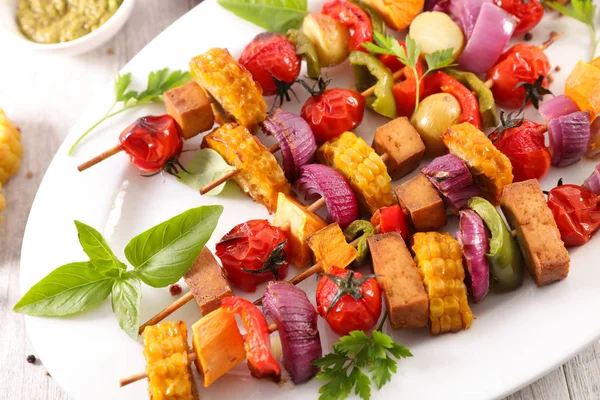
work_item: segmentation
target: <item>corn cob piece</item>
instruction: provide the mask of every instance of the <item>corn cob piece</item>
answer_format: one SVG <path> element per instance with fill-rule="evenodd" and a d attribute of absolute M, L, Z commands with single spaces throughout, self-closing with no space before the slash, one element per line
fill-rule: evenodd
<path fill-rule="evenodd" d="M 250 134 L 245 127 L 232 123 L 227 123 L 212 132 L 204 138 L 203 147 L 208 147 L 218 152 L 230 165 L 235 167 L 239 172 L 233 179 L 240 187 L 246 193 L 255 200 L 265 205 L 270 214 L 277 210 L 277 197 L 279 192 L 289 195 L 291 192 L 291 188 L 283 172 L 276 159 L 260 141 Z"/>
<path fill-rule="evenodd" d="M 476 184 L 481 188 L 484 196 L 495 205 L 499 204 L 500 198 L 504 187 L 512 182 L 513 178 L 512 171 L 512 166 L 509 159 L 503 153 L 496 149 L 492 142 L 488 139 L 484 133 L 469 123 L 466 122 L 461 124 L 450 126 L 446 132 L 442 135 L 442 140 L 452 154 L 462 159 L 469 168 Z"/>
<path fill-rule="evenodd" d="M 332 166 L 344 175 L 351 185 L 363 209 L 373 214 L 377 209 L 395 204 L 394 196 L 392 192 L 391 179 L 387 172 L 387 168 L 377 153 L 361 138 L 350 132 L 345 132 L 340 136 L 322 145 L 317 153 L 320 162 Z"/>
<path fill-rule="evenodd" d="M 23 152 L 19 130 L 8 120 L 3 110 L 0 108 L 0 183 L 5 183 L 9 178 L 17 173 L 19 169 Z"/>
<path fill-rule="evenodd" d="M 425 233 L 420 232 L 413 235 L 413 243 L 412 247 L 419 270 L 423 277 L 425 286 L 429 299 L 429 315 L 431 332 L 435 335 L 447 332 L 455 332 L 469 328 L 473 319 L 473 314 L 468 304 L 466 287 L 464 283 L 465 274 L 462 262 L 462 256 L 460 244 L 448 233 L 429 232 Z"/>
<path fill-rule="evenodd" d="M 144 343 L 144 353 L 147 363 L 146 371 L 148 378 L 150 399 L 155 400 L 193 400 L 195 397 L 190 369 L 190 361 L 188 357 L 187 332 L 186 324 L 181 321 L 169 321 L 146 327 L 142 335 Z"/>
<path fill-rule="evenodd" d="M 252 132 L 256 131 L 257 125 L 266 118 L 266 104 L 262 95 L 262 89 L 254 80 L 250 72 L 235 60 L 226 49 L 212 48 L 205 53 L 195 57 L 190 62 L 190 70 L 195 82 L 213 97 L 227 113 L 231 115 L 239 124 L 244 126 Z M 220 110 L 214 108 L 215 114 L 219 114 Z"/>
<path fill-rule="evenodd" d="M 328 272 L 331 267 L 335 266 L 339 268 L 344 268 L 356 259 L 358 252 L 356 248 L 347 243 L 346 239 L 341 229 L 337 223 L 333 223 L 321 229 L 310 236 L 307 240 L 308 245 L 313 252 L 315 263 L 321 262 L 324 271 Z"/>

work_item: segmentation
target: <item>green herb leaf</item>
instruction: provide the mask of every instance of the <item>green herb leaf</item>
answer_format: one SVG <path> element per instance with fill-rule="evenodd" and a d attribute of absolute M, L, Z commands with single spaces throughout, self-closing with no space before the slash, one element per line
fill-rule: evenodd
<path fill-rule="evenodd" d="M 134 271 L 128 271 L 120 278 L 116 279 L 112 287 L 112 309 L 116 316 L 120 327 L 133 339 L 137 341 L 140 317 L 140 307 L 142 294 L 141 289 L 141 280 Z"/>
<path fill-rule="evenodd" d="M 212 206 L 203 206 L 191 209 L 160 224 L 148 230 L 132 239 L 125 248 L 125 256 L 134 267 L 142 281 L 153 287 L 164 287 L 178 281 L 188 270 L 210 237 L 216 226 L 223 209 L 219 204 Z"/>
<path fill-rule="evenodd" d="M 595 57 L 597 47 L 600 40 L 596 35 L 596 29 L 595 22 L 597 13 L 596 6 L 594 5 L 592 0 L 570 0 L 571 8 L 562 5 L 555 1 L 543 1 L 544 5 L 557 11 L 564 15 L 568 16 L 581 22 L 588 26 L 589 31 L 592 42 L 592 49 L 591 60 Z"/>
<path fill-rule="evenodd" d="M 124 270 L 127 268 L 114 254 L 100 233 L 92 227 L 85 224 L 79 221 L 74 221 L 78 232 L 79 240 L 84 251 L 90 258 L 90 262 L 97 271 L 108 276 L 115 277 L 119 277 L 119 270 Z"/>
<path fill-rule="evenodd" d="M 349 335 L 341 337 L 339 342 L 333 346 L 335 350 L 345 354 L 356 354 L 361 350 L 363 346 L 371 344 L 371 339 L 362 331 L 356 330 L 349 333 Z"/>
<path fill-rule="evenodd" d="M 50 273 L 31 288 L 19 301 L 14 307 L 13 311 L 24 314 L 39 316 L 64 316 L 82 312 L 96 307 L 102 303 L 110 293 L 115 278 L 108 277 L 98 272 L 89 262 L 76 262 L 59 267 Z"/>
<path fill-rule="evenodd" d="M 117 74 L 114 80 L 114 87 L 115 97 L 116 101 L 124 101 L 125 99 L 124 94 L 130 84 L 132 80 L 132 73 L 126 73 L 122 75 Z"/>
<path fill-rule="evenodd" d="M 369 367 L 369 372 L 372 374 L 373 380 L 377 388 L 380 389 L 388 382 L 391 380 L 392 373 L 396 373 L 397 369 L 397 365 L 396 361 L 388 357 L 376 359 Z"/>
<path fill-rule="evenodd" d="M 411 357 L 414 355 L 409 351 L 409 349 L 402 345 L 395 342 L 393 342 L 391 348 L 388 348 L 388 351 L 397 359 Z"/>
<path fill-rule="evenodd" d="M 284 34 L 290 29 L 300 27 L 307 12 L 307 4 L 306 0 L 218 0 L 218 3 L 224 8 L 238 16 L 263 28 L 268 31 Z"/>
<path fill-rule="evenodd" d="M 369 400 L 371 395 L 371 381 L 369 377 L 362 372 L 359 368 L 355 368 L 352 372 L 357 371 L 355 381 L 355 394 L 359 395 L 363 400 Z"/>
<path fill-rule="evenodd" d="M 425 55 L 425 59 L 427 63 L 429 72 L 447 67 L 453 64 L 453 57 L 452 59 L 453 48 L 445 48 L 447 49 L 435 51 L 434 53 Z"/>
<path fill-rule="evenodd" d="M 206 148 L 197 152 L 189 163 L 185 165 L 185 170 L 181 170 L 177 176 L 179 181 L 197 191 L 211 182 L 236 169 L 231 166 L 214 150 Z M 220 194 L 227 183 L 224 183 L 207 193 L 207 195 L 216 195 Z"/>

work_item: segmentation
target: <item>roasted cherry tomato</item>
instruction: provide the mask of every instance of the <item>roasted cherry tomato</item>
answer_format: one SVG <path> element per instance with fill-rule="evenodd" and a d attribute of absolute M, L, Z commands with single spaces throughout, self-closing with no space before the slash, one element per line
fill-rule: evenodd
<path fill-rule="evenodd" d="M 549 60 L 542 50 L 537 46 L 525 44 L 517 44 L 505 52 L 499 59 L 495 66 L 488 70 L 487 79 L 492 80 L 493 84 L 491 88 L 495 101 L 499 106 L 507 108 L 519 108 L 523 104 L 526 94 L 526 89 L 522 86 L 515 88 L 521 82 L 534 84 L 541 75 L 547 76 L 551 68 Z M 548 81 L 545 77 L 542 82 L 542 88 L 548 88 Z"/>
<path fill-rule="evenodd" d="M 372 329 L 376 324 L 382 311 L 381 290 L 376 280 L 371 275 L 365 276 L 352 270 L 347 270 L 336 267 L 332 268 L 320 278 L 316 291 L 317 310 L 335 332 L 341 335 L 345 335 L 354 330 L 361 330 L 366 331 Z"/>
<path fill-rule="evenodd" d="M 264 220 L 251 220 L 236 226 L 222 238 L 216 246 L 216 254 L 220 259 L 225 270 L 229 281 L 234 285 L 248 292 L 255 292 L 257 284 L 275 279 L 279 280 L 285 278 L 287 271 L 287 253 L 289 249 L 286 232 Z"/>
<path fill-rule="evenodd" d="M 600 208 L 598 196 L 589 190 L 579 185 L 566 184 L 555 187 L 548 193 L 548 206 L 552 211 L 556 222 L 561 234 L 561 237 L 566 246 L 580 246 L 588 242 L 600 226 Z"/>
<path fill-rule="evenodd" d="M 340 135 L 344 132 L 352 130 L 362 122 L 365 104 L 365 99 L 360 93 L 346 89 L 339 89 L 327 89 L 322 94 L 310 97 L 303 106 L 301 112 L 301 116 L 309 123 L 317 141 L 321 142 L 325 142 L 334 138 Z"/>
<path fill-rule="evenodd" d="M 532 179 L 540 179 L 548 173 L 551 163 L 551 155 L 544 143 L 544 134 L 545 130 L 543 126 L 532 121 L 526 120 L 519 126 L 502 130 L 499 135 L 497 129 L 490 137 L 496 147 L 510 159 L 513 169 L 514 181 L 517 182 Z"/>
<path fill-rule="evenodd" d="M 405 241 L 410 237 L 410 227 L 406 216 L 397 203 L 395 205 L 378 209 L 373 215 L 371 219 L 372 225 L 379 226 L 379 233 L 398 232 Z"/>
<path fill-rule="evenodd" d="M 349 47 L 350 51 L 358 50 L 368 52 L 362 45 L 363 42 L 372 42 L 373 32 L 371 22 L 369 17 L 360 7 L 345 0 L 332 0 L 325 3 L 320 14 L 328 15 L 337 20 L 350 31 L 350 36 Z"/>
<path fill-rule="evenodd" d="M 242 53 L 239 62 L 247 68 L 251 73 L 255 81 L 259 83 L 265 96 L 270 96 L 278 94 L 278 87 L 273 77 L 284 83 L 290 84 L 294 82 L 298 76 L 301 66 L 301 57 L 297 56 L 295 46 L 284 36 L 276 33 L 266 32 L 258 35 L 248 44 Z"/>
<path fill-rule="evenodd" d="M 169 115 L 166 114 L 161 116 L 148 116 L 140 118 L 126 128 L 121 134 L 119 140 L 120 148 L 130 156 L 130 161 L 144 171 L 153 173 L 165 169 L 170 172 L 168 164 L 175 161 L 181 152 L 183 145 L 183 139 L 176 121 Z"/>
<path fill-rule="evenodd" d="M 516 17 L 518 22 L 514 32 L 515 35 L 528 32 L 534 28 L 542 19 L 544 12 L 544 8 L 539 0 L 494 0 L 495 4 L 503 9 L 510 14 Z"/>

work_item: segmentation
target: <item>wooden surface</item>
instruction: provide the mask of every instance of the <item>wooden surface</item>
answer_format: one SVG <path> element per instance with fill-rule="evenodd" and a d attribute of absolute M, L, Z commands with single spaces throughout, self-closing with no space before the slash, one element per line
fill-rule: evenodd
<path fill-rule="evenodd" d="M 21 400 L 64 400 L 69 399 L 49 376 L 44 376 L 44 366 L 38 361 L 34 366 L 26 363 L 26 355 L 35 353 L 27 337 L 22 317 L 9 311 L 19 298 L 19 260 L 23 233 L 32 202 L 45 170 L 61 142 L 95 91 L 100 88 L 132 57 L 157 34 L 199 2 L 198 0 L 138 0 L 132 16 L 125 27 L 114 39 L 95 51 L 77 57 L 63 58 L 24 53 L 16 49 L 6 49 L 2 42 L 2 59 L 0 66 L 0 105 L 12 121 L 21 128 L 25 154 L 19 174 L 3 188 L 7 203 L 0 229 L 0 399 Z M 596 344 L 564 365 L 523 390 L 507 398 L 511 400 L 537 399 L 542 400 L 577 400 L 600 399 L 600 345 Z M 82 357 L 82 366 L 88 362 Z M 501 370 L 489 372 L 501 374 Z"/>

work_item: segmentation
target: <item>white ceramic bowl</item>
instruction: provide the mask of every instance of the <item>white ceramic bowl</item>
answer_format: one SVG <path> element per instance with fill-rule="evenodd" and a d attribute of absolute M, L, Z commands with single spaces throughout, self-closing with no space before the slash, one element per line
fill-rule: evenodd
<path fill-rule="evenodd" d="M 0 0 L 0 45 L 10 41 L 15 46 L 28 49 L 33 51 L 37 51 L 63 55 L 75 55 L 90 51 L 105 43 L 115 35 L 122 27 L 129 17 L 134 7 L 135 0 L 124 0 L 119 8 L 112 17 L 96 30 L 80 38 L 68 42 L 52 44 L 42 44 L 31 41 L 24 36 L 20 31 L 16 22 L 16 13 L 18 0 Z"/>

